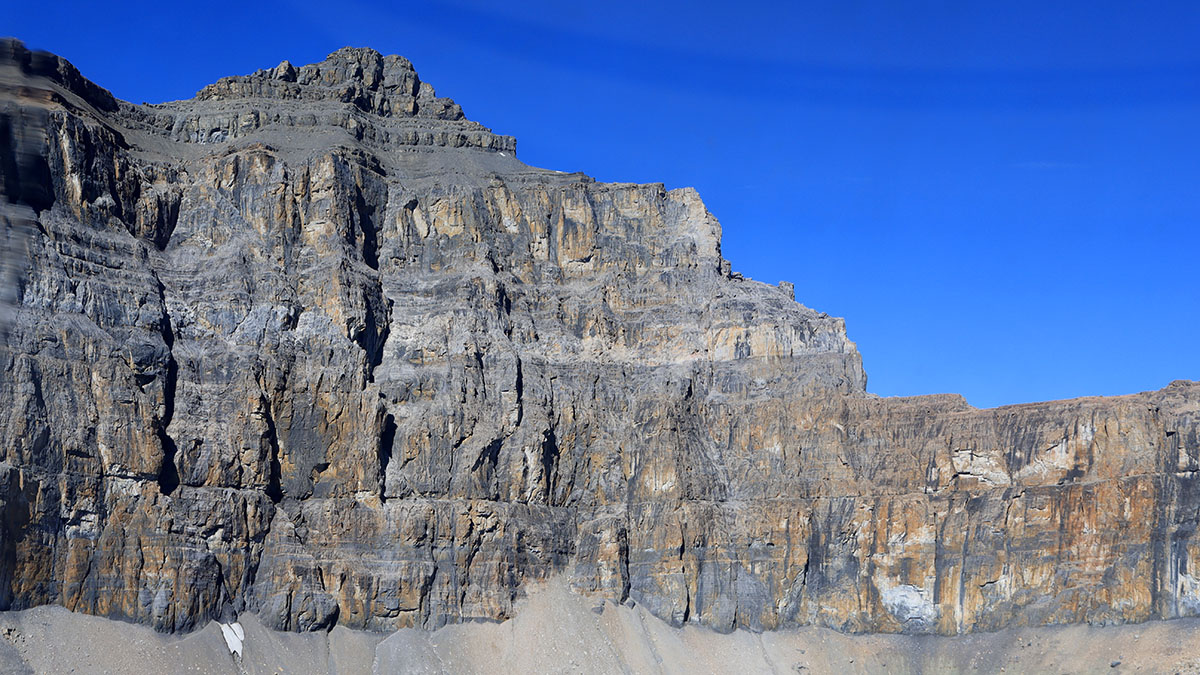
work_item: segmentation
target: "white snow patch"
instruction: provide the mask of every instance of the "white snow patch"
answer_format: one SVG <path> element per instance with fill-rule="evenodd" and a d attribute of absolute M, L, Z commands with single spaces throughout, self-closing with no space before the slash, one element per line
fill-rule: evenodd
<path fill-rule="evenodd" d="M 219 623 L 222 633 L 230 652 L 240 658 L 242 654 L 243 643 L 245 638 L 244 630 L 238 621 L 231 624 Z"/>

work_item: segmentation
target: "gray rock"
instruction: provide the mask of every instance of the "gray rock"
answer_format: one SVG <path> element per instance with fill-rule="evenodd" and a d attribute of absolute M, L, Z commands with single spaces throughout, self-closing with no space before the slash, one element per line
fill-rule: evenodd
<path fill-rule="evenodd" d="M 854 631 L 954 633 L 1044 623 L 1139 621 L 1200 613 L 1200 578 L 1192 576 L 1200 462 L 1200 385 L 1184 382 L 1144 395 L 975 410 L 957 395 L 884 400 L 868 394 L 860 357 L 840 320 L 795 303 L 790 283 L 774 287 L 742 278 L 720 254 L 720 227 L 693 190 L 611 183 L 526 166 L 514 157 L 515 141 L 467 120 L 454 102 L 436 96 L 407 60 L 362 49 L 341 49 L 319 64 L 277 67 L 216 82 L 188 101 L 138 107 L 115 99 L 64 61 L 8 41 L 0 49 L 0 193 L 8 238 L 0 415 L 0 610 L 50 603 L 182 632 L 229 613 L 255 612 L 272 628 L 306 632 L 338 625 L 379 630 L 509 618 L 526 582 L 562 574 L 577 592 L 641 607 L 674 624 L 699 623 L 723 630 L 816 624 Z"/>

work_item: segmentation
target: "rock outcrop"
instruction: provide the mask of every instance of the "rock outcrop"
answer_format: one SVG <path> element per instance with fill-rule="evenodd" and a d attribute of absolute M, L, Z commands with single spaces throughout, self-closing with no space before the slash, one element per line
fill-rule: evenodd
<path fill-rule="evenodd" d="M 1158 392 L 977 410 L 955 395 L 889 399 L 870 396 L 858 353 L 839 320 L 796 303 L 791 289 L 742 279 L 720 255 L 720 227 L 692 190 L 612 183 L 529 167 L 515 159 L 515 141 L 466 120 L 457 104 L 436 96 L 407 60 L 364 49 L 340 49 L 319 65 L 280 67 L 219 81 L 190 101 L 138 106 L 117 100 L 62 60 L 9 41 L 0 46 L 0 184 L 6 240 L 0 355 L 0 609 L 51 603 L 182 632 L 232 612 L 256 612 L 269 627 L 303 632 L 340 625 L 380 630 L 509 617 L 525 582 L 564 573 L 578 592 L 638 603 L 673 625 L 695 622 L 723 630 L 814 624 L 852 631 L 956 633 L 1046 623 L 1129 622 L 1200 614 L 1200 383 L 1178 382 Z"/>

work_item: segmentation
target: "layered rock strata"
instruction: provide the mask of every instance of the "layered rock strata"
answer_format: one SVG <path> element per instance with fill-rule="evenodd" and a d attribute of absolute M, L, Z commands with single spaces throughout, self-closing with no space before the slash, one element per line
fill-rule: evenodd
<path fill-rule="evenodd" d="M 1158 392 L 977 410 L 955 395 L 883 400 L 868 393 L 859 355 L 840 320 L 795 303 L 790 283 L 775 287 L 741 278 L 720 255 L 720 227 L 693 190 L 596 182 L 587 177 L 532 168 L 515 159 L 515 142 L 468 121 L 452 100 L 437 97 L 406 59 L 343 48 L 318 65 L 279 67 L 210 84 L 193 100 L 148 106 L 118 101 L 63 60 L 8 40 L 0 49 L 0 182 L 5 230 L 0 407 L 0 609 L 52 604 L 184 632 L 230 612 L 256 612 L 269 627 L 303 632 L 339 625 L 382 630 L 509 617 L 526 581 L 564 573 L 578 592 L 636 602 L 672 624 L 695 622 L 722 630 L 815 624 L 853 631 L 955 633 L 1049 623 L 1138 621 L 1200 614 L 1200 383 L 1178 382 Z"/>

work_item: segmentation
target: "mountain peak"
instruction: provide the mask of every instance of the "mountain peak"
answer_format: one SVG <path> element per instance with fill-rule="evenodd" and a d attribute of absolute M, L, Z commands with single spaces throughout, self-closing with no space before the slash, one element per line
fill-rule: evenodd
<path fill-rule="evenodd" d="M 411 61 L 399 55 L 381 55 L 376 49 L 345 47 L 332 53 L 323 61 L 298 67 L 285 60 L 273 68 L 261 69 L 247 76 L 226 77 L 200 91 L 196 100 L 222 100 L 252 98 L 316 101 L 332 101 L 352 104 L 362 111 L 386 117 L 397 116 L 412 116 L 454 121 L 464 119 L 462 109 L 450 99 L 436 97 L 433 87 L 421 81 Z"/>
<path fill-rule="evenodd" d="M 201 89 L 193 99 L 150 105 L 124 103 L 82 75 L 69 61 L 51 53 L 30 50 L 18 39 L 0 37 L 0 70 L 10 74 L 0 83 L 20 99 L 24 90 L 69 92 L 107 116 L 114 126 L 185 143 L 218 144 L 234 140 L 275 142 L 299 129 L 314 131 L 340 130 L 351 135 L 354 141 L 375 147 L 462 148 L 516 155 L 516 140 L 467 119 L 454 100 L 437 96 L 433 87 L 420 79 L 410 60 L 398 55 L 384 55 L 370 48 L 343 47 L 328 55 L 323 61 L 298 67 L 285 60 L 277 65 L 242 76 L 225 77 Z"/>

